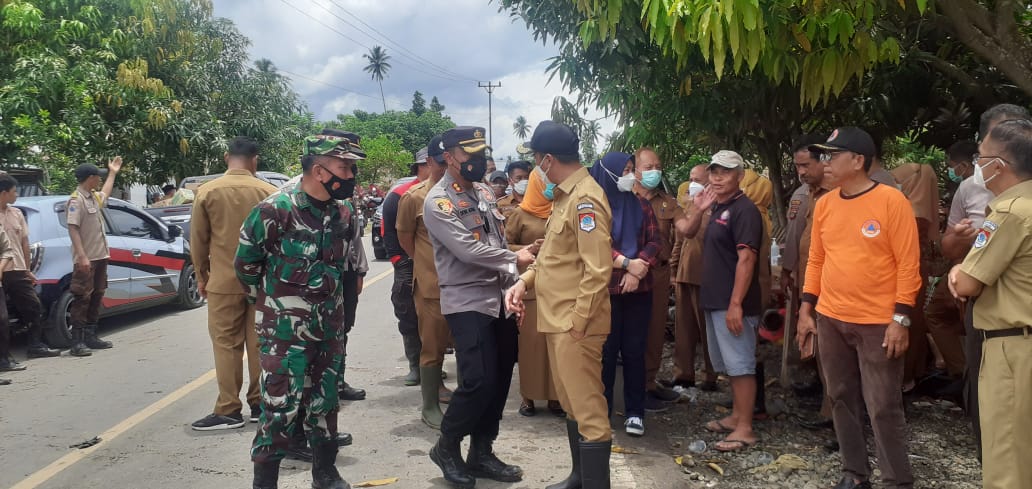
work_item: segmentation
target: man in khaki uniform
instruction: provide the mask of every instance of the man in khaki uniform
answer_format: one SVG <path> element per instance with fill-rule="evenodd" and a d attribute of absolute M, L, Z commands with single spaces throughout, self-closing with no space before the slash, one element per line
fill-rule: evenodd
<path fill-rule="evenodd" d="M 642 148 L 635 152 L 633 159 L 635 177 L 634 192 L 640 197 L 649 201 L 657 221 L 660 238 L 660 250 L 657 256 L 657 266 L 651 268 L 653 280 L 652 312 L 647 335 L 645 355 L 646 383 L 647 392 L 644 405 L 646 412 L 663 412 L 669 408 L 663 403 L 675 401 L 680 397 L 678 393 L 657 383 L 657 376 L 661 363 L 666 334 L 666 329 L 671 281 L 671 270 L 670 263 L 673 247 L 676 237 L 676 221 L 684 219 L 684 214 L 676 199 L 665 192 L 662 186 L 662 162 L 656 152 L 650 148 Z"/>
<path fill-rule="evenodd" d="M 395 227 L 401 247 L 413 260 L 413 279 L 414 301 L 418 318 L 418 329 L 421 342 L 421 351 L 419 357 L 420 382 L 422 397 L 421 420 L 433 429 L 439 429 L 444 416 L 439 403 L 449 401 L 451 393 L 442 384 L 442 375 L 445 350 L 451 343 L 450 331 L 440 308 L 440 296 L 432 244 L 423 221 L 424 202 L 428 192 L 443 176 L 447 168 L 443 155 L 440 136 L 435 136 L 428 145 L 428 163 L 430 174 L 428 178 L 412 188 L 402 196 L 399 202 Z"/>
<path fill-rule="evenodd" d="M 549 358 L 561 405 L 567 413 L 567 428 L 573 467 L 568 478 L 548 489 L 574 488 L 595 489 L 609 487 L 609 457 L 612 441 L 601 375 L 603 346 L 610 331 L 610 302 L 607 288 L 613 268 L 610 230 L 612 215 L 604 192 L 580 163 L 578 137 L 568 126 L 544 120 L 536 128 L 530 143 L 536 165 L 546 181 L 545 197 L 554 199 L 553 212 L 546 226 L 546 236 L 535 262 L 506 294 L 507 308 L 522 314 L 524 293 L 536 285 L 538 308 L 538 330 L 546 335 Z"/>
<path fill-rule="evenodd" d="M 204 431 L 238 428 L 244 426 L 239 395 L 243 380 L 243 356 L 246 349 L 249 379 L 246 396 L 252 422 L 257 422 L 260 412 L 260 367 L 254 305 L 249 304 L 236 275 L 233 263 L 239 242 L 241 225 L 254 206 L 276 191 L 276 187 L 255 177 L 257 169 L 258 144 L 249 138 L 237 137 L 230 141 L 228 151 L 224 156 L 227 166 L 226 174 L 199 187 L 192 209 L 190 245 L 199 291 L 208 301 L 208 328 L 212 343 L 219 394 L 212 413 L 192 424 L 193 430 Z"/>
<path fill-rule="evenodd" d="M 512 189 L 511 193 L 497 200 L 497 206 L 504 216 L 508 217 L 521 203 L 529 185 L 529 177 L 532 170 L 530 163 L 526 161 L 518 160 L 507 164 L 505 172 L 507 173 L 508 182 Z"/>
<path fill-rule="evenodd" d="M 92 349 L 107 349 L 113 346 L 111 342 L 100 340 L 96 335 L 100 306 L 107 287 L 107 269 L 110 256 L 106 239 L 102 209 L 105 205 L 114 185 L 114 180 L 122 165 L 121 157 L 117 156 L 108 162 L 108 172 L 101 191 L 96 191 L 104 172 L 93 164 L 81 164 L 75 171 L 78 186 L 67 203 L 67 224 L 72 246 L 74 264 L 70 290 L 74 297 L 70 305 L 73 343 L 70 354 L 74 356 L 89 356 Z"/>
<path fill-rule="evenodd" d="M 974 245 L 962 264 L 955 266 L 949 274 L 949 285 L 955 297 L 977 298 L 973 308 L 975 329 L 984 339 L 978 389 L 982 441 L 983 487 L 990 489 L 1032 489 L 1032 439 L 1028 436 L 1032 431 L 1032 366 L 1032 310 L 1028 306 L 1028 299 L 1032 294 L 1032 121 L 1015 120 L 999 123 L 981 144 L 974 175 L 975 183 L 992 191 L 997 196 L 990 204 L 991 211 L 975 238 Z"/>

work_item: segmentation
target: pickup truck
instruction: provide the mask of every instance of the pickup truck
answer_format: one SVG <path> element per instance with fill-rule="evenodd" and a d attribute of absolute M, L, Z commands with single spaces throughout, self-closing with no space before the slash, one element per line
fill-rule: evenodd
<path fill-rule="evenodd" d="M 190 233 L 189 222 L 191 218 L 192 203 L 182 205 L 158 207 L 146 207 L 145 211 L 169 225 L 174 224 L 183 228 L 184 238 L 189 239 Z M 195 191 L 201 184 L 219 177 L 222 173 L 208 175 L 188 177 L 181 181 L 179 187 Z M 257 177 L 279 188 L 283 186 L 291 178 L 280 173 L 274 172 L 258 171 Z"/>

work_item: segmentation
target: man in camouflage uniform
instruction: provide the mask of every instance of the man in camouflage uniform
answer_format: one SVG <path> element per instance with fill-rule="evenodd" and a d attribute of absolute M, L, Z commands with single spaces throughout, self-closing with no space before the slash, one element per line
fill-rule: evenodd
<path fill-rule="evenodd" d="M 253 489 L 276 489 L 280 460 L 284 457 L 299 408 L 303 402 L 308 415 L 304 418 L 313 454 L 313 489 L 349 489 L 334 466 L 337 450 L 338 377 L 343 363 L 345 311 L 344 270 L 350 270 L 348 245 L 357 235 L 358 230 L 351 226 L 351 210 L 333 201 L 351 198 L 355 184 L 354 163 L 365 157 L 353 134 L 342 132 L 338 135 L 322 134 L 305 139 L 302 159 L 303 177 L 297 188 L 275 194 L 257 205 L 243 224 L 235 265 L 238 277 L 256 306 L 262 370 L 262 411 L 251 454 L 255 465 Z"/>

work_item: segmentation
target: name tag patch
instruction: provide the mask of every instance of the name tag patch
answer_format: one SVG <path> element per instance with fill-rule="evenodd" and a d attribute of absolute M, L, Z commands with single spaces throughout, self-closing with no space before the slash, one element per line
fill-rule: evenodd
<path fill-rule="evenodd" d="M 595 214 L 594 212 L 582 212 L 578 214 L 578 218 L 579 226 L 582 231 L 589 232 L 593 231 L 596 227 Z"/>
<path fill-rule="evenodd" d="M 577 210 L 589 209 L 593 209 L 593 204 L 591 203 L 581 203 L 577 205 Z"/>
<path fill-rule="evenodd" d="M 983 229 L 989 232 L 994 232 L 998 229 L 998 225 L 992 221 L 986 219 L 983 223 Z"/>

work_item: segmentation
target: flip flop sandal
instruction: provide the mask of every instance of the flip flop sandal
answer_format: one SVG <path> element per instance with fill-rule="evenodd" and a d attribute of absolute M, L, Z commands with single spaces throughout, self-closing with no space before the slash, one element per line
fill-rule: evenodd
<path fill-rule="evenodd" d="M 717 443 L 713 446 L 717 451 L 727 453 L 738 452 L 747 450 L 757 445 L 758 441 L 755 441 L 751 443 L 741 440 L 729 440 L 725 439 Z"/>
<path fill-rule="evenodd" d="M 712 420 L 704 425 L 705 429 L 710 432 L 724 434 L 730 433 L 735 430 L 722 424 L 720 420 Z"/>

